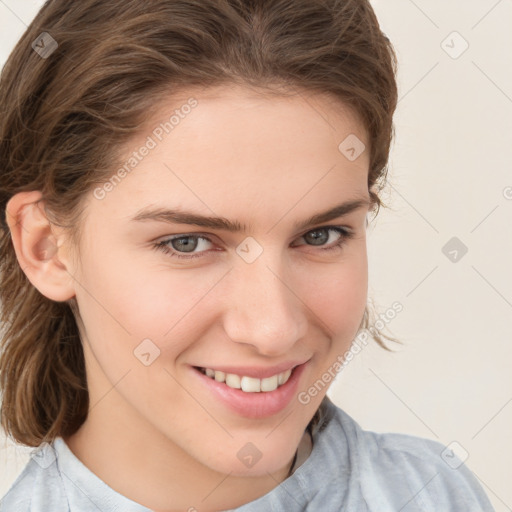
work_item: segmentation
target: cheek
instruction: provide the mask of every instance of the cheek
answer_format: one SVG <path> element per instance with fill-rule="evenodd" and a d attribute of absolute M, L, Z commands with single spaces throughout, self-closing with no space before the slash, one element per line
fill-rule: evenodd
<path fill-rule="evenodd" d="M 145 339 L 151 339 L 161 351 L 160 364 L 186 350 L 191 340 L 198 340 L 218 318 L 222 292 L 221 281 L 226 269 L 221 266 L 206 267 L 202 269 L 172 268 L 159 263 L 141 261 L 113 251 L 104 257 L 89 258 L 83 265 L 88 271 L 81 276 L 83 287 L 77 291 L 77 298 L 89 339 L 94 341 L 93 350 L 97 359 L 113 369 L 125 366 L 134 362 L 134 349 Z M 300 300 L 297 306 L 313 311 L 315 316 L 311 321 L 328 326 L 330 337 L 340 337 L 346 340 L 356 334 L 366 305 L 368 272 L 365 239 L 353 243 L 350 250 L 335 261 L 310 263 L 305 267 L 289 269 L 290 288 L 295 289 Z"/>
<path fill-rule="evenodd" d="M 132 362 L 134 357 L 133 351 L 144 339 L 151 339 L 161 350 L 161 355 L 178 354 L 185 349 L 191 338 L 200 334 L 202 324 L 198 318 L 206 318 L 205 306 L 209 292 L 222 277 L 222 271 L 189 271 L 182 269 L 151 265 L 146 261 L 137 262 L 132 258 L 123 258 L 118 254 L 112 254 L 98 262 L 99 258 L 84 263 L 87 272 L 82 275 L 82 288 L 76 293 L 89 340 L 94 340 L 93 350 L 98 360 L 105 361 L 105 365 L 122 366 Z M 168 343 L 169 338 L 173 340 L 172 344 Z"/>
<path fill-rule="evenodd" d="M 361 323 L 367 301 L 368 275 L 366 253 L 360 253 L 356 258 L 343 260 L 338 264 L 327 265 L 324 269 L 315 269 L 315 275 L 308 281 L 303 296 L 308 298 L 304 301 L 315 313 L 324 325 L 328 326 L 330 337 L 340 337 L 349 343 L 355 335 Z"/>

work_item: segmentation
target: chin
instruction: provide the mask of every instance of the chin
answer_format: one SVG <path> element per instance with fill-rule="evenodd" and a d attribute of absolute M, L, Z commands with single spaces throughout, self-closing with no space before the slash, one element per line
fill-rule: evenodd
<path fill-rule="evenodd" d="M 268 477 L 268 473 L 273 474 L 277 472 L 287 472 L 289 466 L 293 457 L 293 453 L 289 459 L 282 460 L 283 454 L 279 453 L 279 459 L 275 455 L 267 459 L 262 453 L 260 458 L 251 460 L 248 455 L 240 454 L 241 462 L 236 455 L 234 458 L 213 461 L 207 465 L 212 469 L 220 473 L 229 475 L 235 477 Z M 242 462 L 245 456 L 246 460 Z"/>

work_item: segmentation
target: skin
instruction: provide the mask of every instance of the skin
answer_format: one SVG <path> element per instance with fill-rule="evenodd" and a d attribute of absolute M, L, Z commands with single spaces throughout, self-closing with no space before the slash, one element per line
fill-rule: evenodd
<path fill-rule="evenodd" d="M 340 142 L 353 133 L 368 146 L 367 135 L 356 117 L 337 100 L 324 96 L 302 93 L 287 97 L 263 97 L 248 89 L 222 87 L 164 101 L 141 134 L 126 146 L 126 156 L 142 145 L 155 126 L 193 95 L 199 103 L 102 201 L 88 195 L 80 247 L 71 247 L 66 234 L 46 219 L 38 191 L 19 193 L 8 202 L 7 216 L 17 257 L 28 278 L 40 292 L 56 302 L 76 298 L 82 320 L 81 329 L 91 406 L 88 418 L 76 434 L 64 440 L 77 457 L 114 490 L 156 511 L 186 510 L 211 511 L 235 508 L 267 494 L 286 478 L 298 444 L 310 454 L 303 432 L 327 391 L 327 385 L 305 406 L 294 398 L 284 410 L 266 419 L 248 419 L 234 413 L 208 395 L 207 390 L 189 377 L 189 365 L 216 364 L 268 366 L 291 360 L 309 360 L 297 391 L 307 390 L 350 346 L 361 324 L 367 298 L 366 206 L 332 221 L 297 232 L 293 224 L 347 200 L 369 197 L 367 182 L 369 157 L 367 149 L 352 163 L 337 149 Z M 247 233 L 239 233 L 152 221 L 134 222 L 129 219 L 148 205 L 186 209 L 204 215 L 215 215 L 249 225 Z M 184 261 L 152 248 L 154 243 L 179 234 L 202 234 L 212 241 L 202 241 L 194 252 L 203 256 Z M 321 251 L 340 238 L 335 232 L 324 231 L 326 242 L 318 246 L 302 236 L 326 225 L 345 226 L 355 233 L 340 250 Z M 147 367 L 134 356 L 133 350 L 147 337 L 160 348 L 160 355 Z M 235 251 L 248 235 L 256 239 L 264 252 L 249 265 Z M 250 441 L 263 455 L 250 469 L 237 459 L 237 452 Z"/>

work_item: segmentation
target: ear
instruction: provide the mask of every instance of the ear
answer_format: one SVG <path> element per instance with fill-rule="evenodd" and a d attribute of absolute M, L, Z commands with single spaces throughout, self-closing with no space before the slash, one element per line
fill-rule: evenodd
<path fill-rule="evenodd" d="M 6 217 L 17 258 L 20 265 L 30 282 L 46 297 L 55 301 L 65 301 L 75 296 L 73 270 L 63 254 L 63 235 L 58 236 L 58 230 L 49 221 L 44 211 L 41 191 L 32 191 L 17 193 L 7 202 Z"/>

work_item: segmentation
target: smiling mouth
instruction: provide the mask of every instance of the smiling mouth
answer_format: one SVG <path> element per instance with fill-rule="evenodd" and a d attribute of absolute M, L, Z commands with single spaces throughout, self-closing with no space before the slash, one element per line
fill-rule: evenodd
<path fill-rule="evenodd" d="M 270 377 L 261 379 L 219 371 L 208 368 L 194 367 L 197 370 L 213 380 L 224 384 L 233 389 L 238 389 L 247 393 L 270 392 L 277 389 L 287 383 L 293 371 L 296 367 Z"/>

